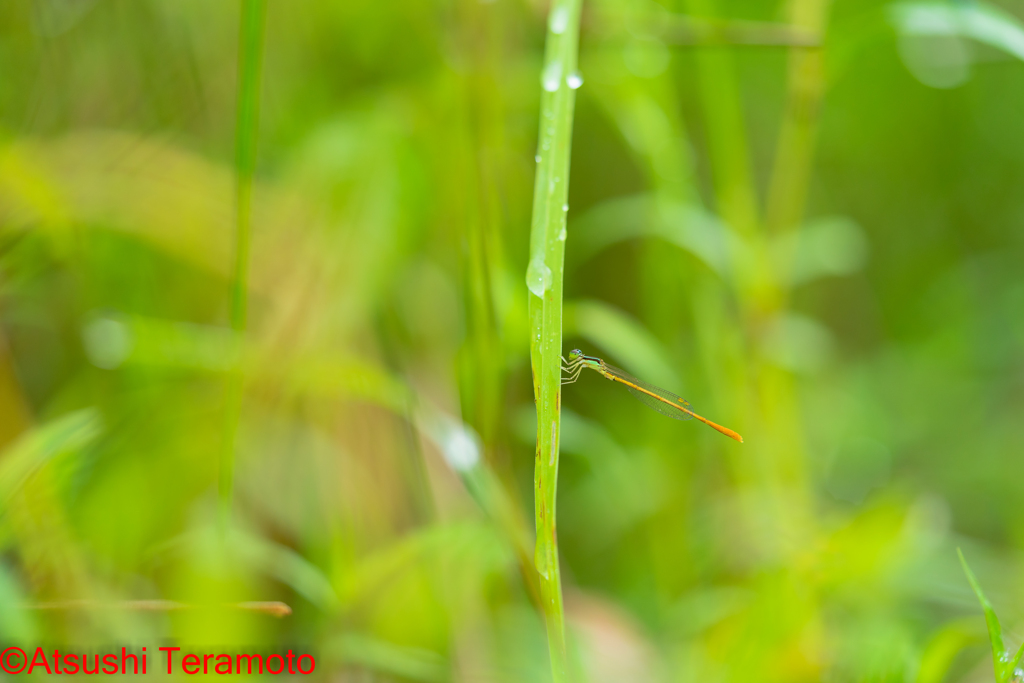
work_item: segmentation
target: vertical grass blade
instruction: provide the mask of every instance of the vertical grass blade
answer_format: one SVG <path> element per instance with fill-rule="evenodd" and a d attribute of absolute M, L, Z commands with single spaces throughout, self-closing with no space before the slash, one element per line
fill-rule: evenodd
<path fill-rule="evenodd" d="M 531 355 L 538 420 L 535 472 L 536 566 L 540 579 L 543 615 L 545 619 L 553 677 L 556 683 L 568 680 L 564 617 L 557 549 L 556 522 L 556 500 L 560 419 L 560 399 L 563 275 L 568 183 L 575 91 L 583 81 L 577 72 L 579 22 L 582 0 L 556 0 L 551 6 L 541 80 L 542 89 L 537 162 L 527 280 L 531 329 Z"/>
<path fill-rule="evenodd" d="M 792 47 L 790 56 L 787 101 L 780 132 L 775 162 L 767 198 L 766 217 L 767 228 L 772 233 L 796 229 L 802 218 L 813 160 L 814 141 L 825 83 L 824 51 L 820 45 L 827 17 L 829 2 L 825 0 L 800 0 L 790 5 L 790 25 L 818 38 L 817 44 Z"/>
<path fill-rule="evenodd" d="M 702 49 L 695 54 L 701 97 L 706 119 L 709 155 L 714 182 L 714 188 L 718 214 L 744 237 L 751 238 L 759 229 L 758 200 L 753 179 L 747 135 L 743 119 L 743 109 L 731 51 L 725 47 L 711 47 Z M 687 0 L 690 11 L 695 15 L 713 17 L 717 3 L 713 0 Z"/>
<path fill-rule="evenodd" d="M 244 330 L 247 319 L 247 291 L 251 227 L 251 193 L 257 153 L 260 82 L 262 67 L 263 41 L 266 5 L 265 0 L 243 0 L 242 6 L 239 50 L 239 81 L 236 132 L 236 241 L 231 285 L 232 289 L 230 319 L 232 328 L 238 331 Z"/>
<path fill-rule="evenodd" d="M 1001 627 L 997 616 L 991 604 L 983 592 L 977 579 L 965 560 L 962 552 L 958 547 L 957 551 L 962 567 L 971 586 L 982 607 L 985 617 L 991 644 L 995 677 L 996 683 L 1002 683 L 1007 677 L 1007 657 L 1001 633 Z M 1010 667 L 1009 672 L 1014 671 Z"/>
<path fill-rule="evenodd" d="M 247 321 L 247 299 L 249 256 L 251 240 L 251 211 L 252 189 L 257 153 L 259 106 L 266 4 L 264 0 L 242 0 L 239 45 L 239 80 L 236 133 L 236 223 L 235 252 L 231 282 L 230 321 L 231 327 L 240 337 L 244 332 Z M 226 526 L 232 502 L 236 439 L 241 409 L 243 378 L 239 367 L 229 373 L 226 391 L 225 431 L 220 463 L 218 488 L 221 525 Z"/>

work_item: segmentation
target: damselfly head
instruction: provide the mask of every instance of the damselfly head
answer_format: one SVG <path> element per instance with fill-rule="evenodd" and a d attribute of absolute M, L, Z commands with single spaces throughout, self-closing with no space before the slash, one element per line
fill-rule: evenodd
<path fill-rule="evenodd" d="M 581 349 L 574 349 L 570 351 L 570 352 L 568 357 L 570 361 L 575 361 L 583 355 Z"/>

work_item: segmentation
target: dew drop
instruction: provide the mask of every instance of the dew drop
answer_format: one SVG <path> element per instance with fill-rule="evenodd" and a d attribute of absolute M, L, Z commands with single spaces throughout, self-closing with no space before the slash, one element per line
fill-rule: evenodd
<path fill-rule="evenodd" d="M 567 28 L 569 20 L 569 9 L 564 5 L 560 5 L 551 12 L 549 23 L 549 28 L 551 32 L 557 35 L 561 35 Z"/>
<path fill-rule="evenodd" d="M 569 205 L 566 203 L 564 203 L 562 208 L 563 212 L 567 212 L 569 209 Z"/>
<path fill-rule="evenodd" d="M 543 298 L 545 292 L 550 288 L 552 280 L 552 272 L 540 258 L 535 258 L 530 260 L 526 276 L 526 284 L 531 293 L 541 298 Z"/>
<path fill-rule="evenodd" d="M 582 75 L 579 71 L 575 71 L 566 76 L 566 82 L 569 88 L 576 90 L 584 83 Z"/>
<path fill-rule="evenodd" d="M 540 163 L 541 161 L 541 155 L 539 154 L 538 153 L 535 157 L 535 161 L 536 163 Z"/>
<path fill-rule="evenodd" d="M 550 92 L 554 92 L 558 90 L 561 82 L 562 70 L 562 65 L 560 61 L 556 60 L 549 63 L 544 69 L 542 76 L 542 85 L 545 91 Z"/>
<path fill-rule="evenodd" d="M 567 226 L 563 225 L 559 234 L 558 238 L 559 240 L 564 242 L 565 241 L 567 237 L 567 232 L 566 227 Z"/>

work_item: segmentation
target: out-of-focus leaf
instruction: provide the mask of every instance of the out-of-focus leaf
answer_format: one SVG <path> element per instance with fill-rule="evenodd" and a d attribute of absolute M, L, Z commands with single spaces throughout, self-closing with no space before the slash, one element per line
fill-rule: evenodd
<path fill-rule="evenodd" d="M 240 535 L 235 538 L 236 548 L 255 566 L 266 574 L 289 586 L 319 608 L 327 612 L 333 611 L 337 605 L 337 597 L 327 577 L 314 565 L 293 550 L 264 538 L 252 535 Z"/>
<path fill-rule="evenodd" d="M 979 2 L 909 2 L 895 4 L 890 9 L 890 18 L 900 32 L 910 35 L 937 36 L 957 36 L 973 39 L 1003 51 L 1024 61 L 1024 26 L 1014 17 L 992 6 Z"/>
<path fill-rule="evenodd" d="M 1000 623 L 994 610 L 984 593 L 977 579 L 967 563 L 961 550 L 958 547 L 957 552 L 963 569 L 972 589 L 980 603 L 984 613 L 991 645 L 996 683 L 1003 683 L 1006 679 L 1008 673 L 1012 673 L 1013 669 L 1007 667 L 1009 660 L 1003 642 Z"/>
<path fill-rule="evenodd" d="M 907 558 L 907 531 L 909 516 L 905 505 L 895 501 L 883 500 L 876 504 L 866 506 L 842 526 L 831 532 L 821 545 L 815 560 L 820 583 L 829 587 L 856 584 L 863 586 L 885 585 L 901 570 Z"/>
<path fill-rule="evenodd" d="M 132 235 L 178 258 L 224 276 L 228 274 L 231 250 L 233 186 L 230 168 L 156 139 L 120 132 L 87 131 L 49 140 L 22 139 L 8 145 L 0 159 L 0 215 L 5 216 L 4 227 L 37 227 L 63 237 L 67 225 L 105 228 Z M 257 185 L 253 197 L 252 289 L 260 293 L 279 290 L 291 256 L 299 260 L 303 242 L 289 228 L 295 224 L 318 225 L 311 217 L 309 203 L 296 194 Z"/>
<path fill-rule="evenodd" d="M 217 372 L 224 372 L 238 365 L 241 353 L 240 339 L 228 328 L 134 316 L 105 314 L 96 316 L 85 325 L 82 332 L 86 353 L 92 363 L 100 368 L 113 369 L 123 364 Z"/>
<path fill-rule="evenodd" d="M 691 637 L 702 632 L 747 606 L 754 596 L 747 589 L 731 587 L 723 587 L 698 590 L 684 595 L 673 608 L 671 614 L 671 621 L 680 636 Z"/>
<path fill-rule="evenodd" d="M 134 366 L 207 372 L 226 372 L 242 364 L 247 373 L 255 379 L 279 380 L 296 393 L 325 397 L 361 399 L 404 414 L 410 406 L 411 393 L 403 382 L 371 363 L 358 359 L 340 360 L 334 357 L 302 356 L 288 362 L 263 357 L 260 349 L 243 345 L 242 340 L 229 328 L 119 314 L 98 314 L 83 326 L 82 336 L 87 356 L 96 367 L 112 369 L 122 366 Z"/>
<path fill-rule="evenodd" d="M 40 168 L 31 148 L 26 149 L 19 145 L 9 145 L 0 150 L 0 215 L 3 219 L 2 223 L 3 229 L 22 228 L 35 221 L 40 220 L 52 225 L 62 225 L 68 220 L 62 198 L 42 167 Z"/>
<path fill-rule="evenodd" d="M 732 240 L 738 239 L 725 225 L 712 214 L 694 204 L 659 201 L 646 194 L 605 201 L 571 223 L 570 232 L 573 237 L 572 247 L 566 252 L 573 262 L 579 263 L 615 243 L 644 236 L 660 238 L 692 254 L 720 276 L 725 277 L 729 271 L 729 250 Z"/>
<path fill-rule="evenodd" d="M 833 336 L 829 329 L 813 318 L 792 312 L 787 312 L 778 316 L 767 328 L 763 343 L 763 347 L 765 355 L 781 366 L 797 372 L 813 372 L 822 368 L 832 357 L 834 350 Z"/>
<path fill-rule="evenodd" d="M 6 450 L 0 457 L 0 502 L 6 502 L 28 477 L 56 455 L 82 448 L 96 438 L 102 431 L 101 417 L 95 409 L 85 409 L 65 415 L 35 429 L 23 436 Z"/>
<path fill-rule="evenodd" d="M 650 457 L 646 453 L 630 452 L 618 444 L 600 423 L 584 419 L 573 411 L 563 408 L 562 449 L 584 459 L 590 464 L 588 475 L 562 496 L 561 507 L 565 520 L 571 526 L 592 526 L 600 530 L 586 536 L 586 542 L 592 549 L 605 547 L 613 543 L 639 522 L 655 513 L 673 493 L 668 474 L 663 471 L 660 460 Z"/>
<path fill-rule="evenodd" d="M 943 683 L 956 656 L 964 649 L 977 641 L 977 634 L 970 624 L 962 620 L 958 620 L 944 626 L 931 637 L 923 653 L 915 683 Z"/>
<path fill-rule="evenodd" d="M 287 385 L 292 392 L 324 397 L 359 399 L 368 401 L 402 414 L 407 413 L 411 403 L 412 393 L 404 382 L 372 363 L 356 358 L 340 359 L 330 356 L 311 355 L 299 359 L 285 369 L 283 375 Z"/>
<path fill-rule="evenodd" d="M 26 601 L 23 594 L 14 578 L 3 563 L 0 563 L 0 637 L 9 642 L 29 643 L 37 639 L 37 628 L 31 612 L 21 607 Z"/>
<path fill-rule="evenodd" d="M 621 366 L 638 376 L 668 388 L 681 386 L 681 382 L 660 342 L 637 322 L 624 313 L 598 301 L 585 300 L 566 303 L 563 324 L 566 336 L 577 335 L 589 340 L 610 354 L 609 363 Z"/>
<path fill-rule="evenodd" d="M 888 445 L 863 435 L 855 435 L 842 441 L 827 460 L 825 471 L 825 488 L 837 499 L 859 504 L 874 490 L 882 487 L 889 478 L 891 467 L 891 453 Z"/>
<path fill-rule="evenodd" d="M 1018 683 L 1024 679 L 1024 673 L 1019 666 L 1024 658 L 1024 644 L 1023 642 L 1006 668 L 1007 676 L 1009 683 Z"/>
<path fill-rule="evenodd" d="M 521 511 L 489 464 L 481 458 L 481 446 L 479 436 L 467 425 L 437 410 L 421 404 L 416 416 L 416 423 L 421 432 L 434 443 L 448 464 L 462 479 L 470 495 L 507 536 L 512 545 L 522 557 L 532 557 L 532 535 Z"/>
<path fill-rule="evenodd" d="M 79 0 L 71 2 L 67 0 L 44 0 L 36 4 L 36 10 L 32 14 L 34 32 L 41 36 L 51 38 L 66 33 L 83 19 L 94 7 L 96 0 Z"/>
<path fill-rule="evenodd" d="M 585 418 L 563 404 L 560 448 L 564 452 L 587 463 L 586 474 L 563 493 L 560 500 L 560 519 L 570 528 L 581 525 L 599 530 L 580 539 L 593 551 L 612 544 L 640 521 L 655 513 L 673 494 L 669 476 L 658 459 L 647 457 L 646 453 L 628 450 L 618 443 L 599 422 Z M 514 423 L 516 434 L 524 444 L 532 444 L 536 431 L 536 415 L 533 409 L 525 407 L 516 413 Z"/>
<path fill-rule="evenodd" d="M 506 566 L 511 558 L 508 547 L 490 524 L 468 521 L 427 527 L 411 533 L 361 560 L 344 575 L 340 592 L 346 604 L 368 598 L 406 572 L 424 564 L 444 572 L 438 577 L 454 589 L 467 591 L 486 574 Z"/>
<path fill-rule="evenodd" d="M 291 588 L 322 610 L 330 613 L 337 606 L 338 598 L 328 578 L 314 565 L 291 549 L 237 527 L 229 531 L 226 539 L 221 530 L 213 526 L 207 526 L 173 540 L 158 550 L 159 554 L 178 554 L 211 566 L 216 566 L 229 560 L 241 559 L 246 567 L 263 576 L 277 580 Z"/>
<path fill-rule="evenodd" d="M 799 285 L 825 276 L 843 276 L 853 274 L 863 267 L 867 259 L 867 241 L 862 229 L 851 219 L 844 217 L 825 217 L 810 222 L 800 231 L 786 234 L 774 246 L 776 257 L 781 262 L 792 257 L 789 279 L 792 284 Z"/>
<path fill-rule="evenodd" d="M 432 651 L 419 648 L 401 646 L 362 634 L 348 633 L 328 641 L 324 650 L 328 657 L 336 657 L 344 663 L 354 664 L 368 668 L 380 673 L 426 683 L 441 683 L 450 680 L 448 663 L 444 658 Z"/>

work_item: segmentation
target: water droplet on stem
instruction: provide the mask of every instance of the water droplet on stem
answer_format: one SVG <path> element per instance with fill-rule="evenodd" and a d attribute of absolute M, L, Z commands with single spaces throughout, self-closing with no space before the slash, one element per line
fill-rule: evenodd
<path fill-rule="evenodd" d="M 542 85 L 545 91 L 550 92 L 556 92 L 560 87 L 562 72 L 562 63 L 556 60 L 549 63 L 544 69 L 542 75 Z"/>
<path fill-rule="evenodd" d="M 569 18 L 569 9 L 564 5 L 560 5 L 553 9 L 550 15 L 549 22 L 549 28 L 551 32 L 557 35 L 562 35 L 568 26 Z"/>
<path fill-rule="evenodd" d="M 534 258 L 530 260 L 526 276 L 526 284 L 531 293 L 543 299 L 544 294 L 551 285 L 552 279 L 552 274 L 550 268 L 548 268 L 541 258 Z"/>

